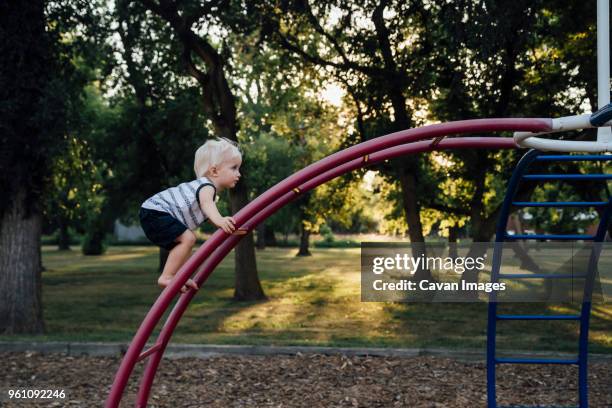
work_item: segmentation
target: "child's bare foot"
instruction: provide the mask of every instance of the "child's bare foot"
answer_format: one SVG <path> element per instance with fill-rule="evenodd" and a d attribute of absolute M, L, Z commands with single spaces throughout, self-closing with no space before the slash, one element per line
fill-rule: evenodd
<path fill-rule="evenodd" d="M 195 290 L 199 289 L 197 285 L 192 279 L 188 279 L 186 283 L 182 286 L 181 291 L 183 293 L 188 292 L 186 291 L 190 288 Z M 163 288 L 167 287 L 171 282 L 173 279 L 173 277 L 169 277 L 163 275 L 158 278 L 158 285 Z"/>

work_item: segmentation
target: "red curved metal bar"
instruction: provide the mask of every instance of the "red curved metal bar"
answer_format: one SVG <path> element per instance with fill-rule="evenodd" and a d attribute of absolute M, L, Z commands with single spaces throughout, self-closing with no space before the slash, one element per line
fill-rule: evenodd
<path fill-rule="evenodd" d="M 396 146 L 370 155 L 366 164 L 361 158 L 353 160 L 318 176 L 297 187 L 302 193 L 310 190 L 334 178 L 363 166 L 377 163 L 387 159 L 428 151 L 450 149 L 481 148 L 490 148 L 505 149 L 516 148 L 515 142 L 508 138 L 488 137 L 490 138 L 456 138 L 437 142 L 425 141 L 416 142 L 406 145 Z M 155 375 L 163 353 L 178 322 L 195 294 L 194 290 L 181 296 L 168 318 L 158 337 L 156 344 L 161 344 L 161 352 L 155 354 L 148 362 L 144 371 L 137 399 L 136 407 L 145 407 L 147 403 Z M 240 238 L 227 240 L 213 252 L 193 279 L 200 288 L 216 267 L 235 246 Z M 297 197 L 294 191 L 287 193 L 253 217 L 242 227 L 251 231 L 260 223 Z"/>
<path fill-rule="evenodd" d="M 377 138 L 354 146 L 332 155 L 303 169 L 274 186 L 246 206 L 234 216 L 237 226 L 248 230 L 295 197 L 293 190 L 303 184 L 301 191 L 308 185 L 317 186 L 312 181 L 330 176 L 326 181 L 342 173 L 330 175 L 341 170 L 345 172 L 352 166 L 361 167 L 370 163 L 403 154 L 401 144 L 453 134 L 476 132 L 480 133 L 500 131 L 529 131 L 534 132 L 550 130 L 551 119 L 479 119 L 427 126 L 422 128 L 406 130 Z M 154 328 L 165 311 L 182 286 L 198 267 L 203 266 L 196 276 L 196 282 L 205 280 L 214 268 L 242 237 L 234 235 L 230 236 L 218 229 L 196 252 L 178 272 L 171 285 L 164 289 L 144 319 L 128 349 L 118 370 L 106 403 L 106 407 L 117 407 L 135 364 Z M 160 349 L 151 355 L 141 387 L 142 400 L 145 405 L 155 371 L 172 332 L 186 307 L 195 294 L 192 290 L 181 296 L 160 334 L 162 340 Z M 508 148 L 516 147 L 511 139 L 495 138 L 487 138 L 478 142 L 473 141 L 471 147 Z M 425 151 L 443 147 L 448 148 L 458 139 L 440 140 L 437 146 L 425 141 L 414 146 L 413 150 Z M 384 156 L 376 153 L 385 150 Z M 363 158 L 367 156 L 371 158 L 366 162 Z M 266 207 L 262 214 L 257 214 Z M 326 173 L 335 168 L 333 172 Z"/>
<path fill-rule="evenodd" d="M 442 141 L 435 144 L 429 141 L 416 142 L 406 145 L 396 146 L 371 155 L 366 164 L 361 158 L 353 160 L 318 176 L 297 187 L 302 193 L 310 190 L 334 178 L 358 168 L 392 158 L 417 153 L 435 150 L 475 148 L 495 148 L 502 149 L 517 148 L 512 139 L 491 137 L 489 138 L 458 138 Z M 145 367 L 137 399 L 136 407 L 145 407 L 147 403 L 154 378 L 163 353 L 178 322 L 195 294 L 194 290 L 182 295 L 169 316 L 156 341 L 156 345 L 161 351 L 152 356 Z M 193 279 L 200 288 L 216 267 L 235 246 L 240 239 L 233 238 L 226 241 L 213 252 Z M 297 197 L 296 193 L 291 191 L 278 199 L 248 221 L 242 228 L 253 230 L 260 223 Z"/>

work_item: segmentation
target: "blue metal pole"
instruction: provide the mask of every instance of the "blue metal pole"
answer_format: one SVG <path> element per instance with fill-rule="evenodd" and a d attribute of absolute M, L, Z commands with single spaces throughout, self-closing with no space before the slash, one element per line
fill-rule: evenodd
<path fill-rule="evenodd" d="M 497 282 L 499 277 L 499 273 L 501 262 L 503 243 L 506 237 L 506 226 L 513 200 L 520 181 L 524 173 L 540 152 L 535 150 L 531 150 L 522 157 L 514 171 L 510 180 L 508 186 L 496 228 L 495 246 L 493 256 L 491 276 L 491 282 Z M 497 310 L 496 293 L 492 292 L 489 299 L 488 312 L 487 337 L 487 402 L 488 408 L 497 408 L 496 397 L 496 342 Z"/>

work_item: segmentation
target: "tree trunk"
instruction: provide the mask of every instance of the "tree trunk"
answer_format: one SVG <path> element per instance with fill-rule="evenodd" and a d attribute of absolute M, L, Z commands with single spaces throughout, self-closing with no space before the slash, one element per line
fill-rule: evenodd
<path fill-rule="evenodd" d="M 304 227 L 304 224 L 302 223 L 301 231 L 300 240 L 299 250 L 296 256 L 310 256 L 312 255 L 310 251 L 309 250 L 309 242 L 310 230 Z"/>
<path fill-rule="evenodd" d="M 457 237 L 458 227 L 456 226 L 451 226 L 453 227 L 449 227 L 449 235 L 448 239 L 449 247 L 449 257 L 455 259 L 458 257 L 457 242 Z"/>
<path fill-rule="evenodd" d="M 415 172 L 408 170 L 403 164 L 399 170 L 399 176 L 402 192 L 402 202 L 408 226 L 408 234 L 410 239 L 412 252 L 414 258 L 426 257 L 426 251 L 422 229 L 422 224 L 420 218 L 420 205 L 417 199 L 416 180 Z M 432 281 L 433 277 L 430 271 L 420 267 L 415 273 L 413 277 L 415 281 L 427 280 Z"/>
<path fill-rule="evenodd" d="M 484 256 L 486 249 L 482 244 L 478 245 L 477 243 L 486 242 L 490 240 L 490 231 L 486 228 L 485 223 L 490 228 L 497 221 L 484 217 L 484 205 L 483 200 L 485 189 L 485 177 L 489 167 L 487 159 L 486 152 L 475 152 L 474 163 L 480 163 L 480 166 L 474 167 L 472 169 L 475 185 L 475 191 L 470 203 L 470 218 L 472 229 L 473 244 L 468 251 L 467 257 L 475 258 Z M 476 269 L 468 270 L 462 273 L 461 282 L 476 283 L 479 281 L 479 271 Z M 478 296 L 478 291 L 472 291 L 469 295 L 474 301 Z"/>
<path fill-rule="evenodd" d="M 407 106 L 407 101 L 404 92 L 406 88 L 405 73 L 399 69 L 393 54 L 390 38 L 390 33 L 384 18 L 384 11 L 388 4 L 384 2 L 379 2 L 373 11 L 371 19 L 374 25 L 383 64 L 388 73 L 385 79 L 384 87 L 393 107 L 394 123 L 397 131 L 410 128 L 413 124 Z M 418 159 L 414 157 L 403 157 L 397 166 L 402 192 L 402 201 L 408 227 L 408 233 L 411 243 L 413 257 L 426 257 L 426 250 L 420 217 L 420 206 L 417 196 Z M 413 279 L 417 281 L 426 279 L 431 281 L 433 278 L 430 271 L 420 267 L 414 274 Z"/>
<path fill-rule="evenodd" d="M 258 250 L 264 250 L 266 246 L 266 242 L 265 235 L 266 228 L 264 223 L 260 223 L 256 228 L 257 232 L 256 246 Z"/>
<path fill-rule="evenodd" d="M 83 255 L 92 256 L 96 256 L 104 254 L 105 250 L 104 241 L 105 235 L 105 231 L 103 230 L 101 225 L 98 225 L 98 222 L 94 221 L 90 226 L 83 239 L 82 250 Z"/>
<path fill-rule="evenodd" d="M 32 213 L 26 214 L 24 209 L 26 193 L 22 187 L 17 192 L 3 214 L 0 225 L 0 334 L 15 334 L 19 333 L 40 334 L 44 332 L 44 326 L 41 295 L 41 259 L 40 244 L 42 217 L 39 209 L 34 209 Z"/>
<path fill-rule="evenodd" d="M 68 225 L 65 219 L 63 217 L 58 221 L 60 222 L 58 238 L 58 250 L 62 251 L 66 250 L 70 250 L 70 236 L 68 230 Z"/>
<path fill-rule="evenodd" d="M 274 246 L 274 247 L 278 246 L 278 244 L 274 231 L 270 226 L 266 225 L 264 233 L 266 246 Z"/>
<path fill-rule="evenodd" d="M 256 269 L 254 262 L 255 256 L 255 249 L 254 245 L 253 234 L 249 233 L 237 245 L 235 251 L 235 285 L 234 300 L 262 300 L 267 298 L 261 286 Z"/>
<path fill-rule="evenodd" d="M 267 299 L 261 285 L 258 275 L 253 234 L 249 233 L 242 238 L 235 249 L 235 285 L 234 300 L 256 300 Z M 242 178 L 233 190 L 230 190 L 230 203 L 233 215 L 236 213 L 248 203 L 246 187 Z"/>
<path fill-rule="evenodd" d="M 256 248 L 259 250 L 264 250 L 268 246 L 273 246 L 273 247 L 278 245 L 273 229 L 264 222 L 258 225 L 256 229 L 257 231 Z"/>

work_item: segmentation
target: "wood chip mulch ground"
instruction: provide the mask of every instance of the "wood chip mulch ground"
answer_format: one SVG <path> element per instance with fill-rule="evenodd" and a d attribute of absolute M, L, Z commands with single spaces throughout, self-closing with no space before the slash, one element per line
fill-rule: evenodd
<path fill-rule="evenodd" d="M 161 364 L 150 400 L 150 407 L 362 407 L 484 407 L 486 403 L 486 372 L 484 363 L 459 361 L 437 357 L 402 358 L 398 357 L 354 357 L 298 354 L 294 356 L 224 356 L 203 359 L 165 359 Z M 85 356 L 73 357 L 57 354 L 19 353 L 0 353 L 0 407 L 102 407 L 119 362 L 118 358 Z M 570 366 L 542 366 L 519 365 L 501 367 L 498 372 L 498 392 L 500 404 L 568 406 L 577 404 L 577 368 Z M 589 367 L 590 407 L 612 407 L 612 362 L 591 362 Z M 43 401 L 7 400 L 8 388 L 65 389 L 66 398 Z M 133 380 L 121 406 L 132 407 L 138 383 Z"/>

